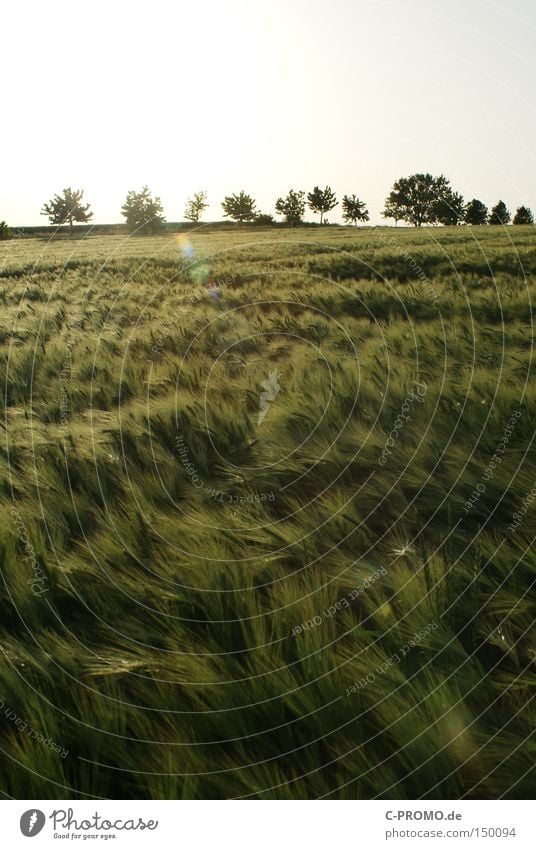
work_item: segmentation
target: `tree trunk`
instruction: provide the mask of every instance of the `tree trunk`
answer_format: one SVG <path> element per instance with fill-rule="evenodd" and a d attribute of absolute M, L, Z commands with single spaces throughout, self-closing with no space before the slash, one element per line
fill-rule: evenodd
<path fill-rule="evenodd" d="M 324 224 L 323 223 L 323 210 L 321 210 L 320 215 L 320 225 Z"/>

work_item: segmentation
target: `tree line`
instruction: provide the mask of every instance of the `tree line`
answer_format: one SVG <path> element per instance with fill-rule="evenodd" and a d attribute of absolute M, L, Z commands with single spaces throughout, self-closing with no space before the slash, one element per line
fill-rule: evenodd
<path fill-rule="evenodd" d="M 121 211 L 130 232 L 156 233 L 165 222 L 163 207 L 160 198 L 151 194 L 147 185 L 139 191 L 129 191 Z M 50 223 L 57 226 L 68 224 L 71 231 L 74 223 L 88 223 L 92 217 L 90 205 L 83 202 L 84 191 L 67 188 L 44 205 L 41 212 L 48 217 Z M 256 202 L 251 195 L 241 192 L 225 197 L 221 204 L 224 215 L 237 222 L 253 222 L 264 225 L 275 223 L 272 215 L 257 211 Z M 275 210 L 290 226 L 303 223 L 306 203 L 305 192 L 291 190 L 287 196 L 276 201 Z M 322 190 L 317 186 L 307 196 L 307 206 L 320 215 L 320 224 L 324 223 L 324 215 L 337 205 L 337 198 L 329 186 Z M 365 204 L 354 194 L 344 196 L 342 202 L 344 220 L 355 224 L 369 220 L 369 214 Z M 204 211 L 208 206 L 206 191 L 199 191 L 188 199 L 184 214 L 187 220 L 198 224 Z"/>
<path fill-rule="evenodd" d="M 419 173 L 396 180 L 385 202 L 385 206 L 382 216 L 395 220 L 395 226 L 400 220 L 418 227 L 425 225 L 438 225 L 453 226 L 461 224 L 476 225 L 507 225 L 512 221 L 511 215 L 504 201 L 500 200 L 489 210 L 481 200 L 474 198 L 466 202 L 461 194 L 453 190 L 448 179 L 443 175 L 437 176 Z M 528 206 L 518 206 L 512 223 L 518 225 L 534 223 L 533 213 Z"/>
<path fill-rule="evenodd" d="M 428 173 L 418 173 L 396 180 L 386 200 L 382 214 L 384 218 L 420 227 L 424 225 L 505 225 L 511 222 L 516 225 L 534 224 L 533 214 L 529 207 L 523 205 L 518 207 L 513 219 L 503 200 L 499 200 L 490 210 L 481 200 L 474 198 L 466 202 L 461 194 L 453 190 L 448 179 L 444 175 L 434 176 Z M 318 215 L 320 224 L 329 223 L 324 216 L 338 205 L 338 199 L 329 185 L 322 188 L 315 186 L 312 192 L 290 189 L 287 195 L 276 200 L 274 207 L 275 212 L 288 226 L 303 224 L 306 206 Z M 139 191 L 129 191 L 121 210 L 129 231 L 133 233 L 156 233 L 165 225 L 164 211 L 160 198 L 151 194 L 147 185 Z M 84 202 L 84 191 L 68 187 L 44 204 L 40 214 L 46 215 L 52 225 L 60 226 L 68 224 L 72 233 L 73 223 L 88 223 L 93 215 L 89 204 Z M 256 202 L 252 195 L 241 191 L 225 197 L 221 204 L 224 216 L 240 223 L 247 222 L 268 225 L 276 223 L 272 215 L 257 210 Z M 343 195 L 341 203 L 343 221 L 355 225 L 369 221 L 369 213 L 365 202 L 354 193 Z M 188 220 L 198 224 L 208 203 L 206 191 L 199 191 L 187 200 L 184 216 Z M 0 238 L 7 238 L 10 232 L 4 220 L 0 225 Z"/>

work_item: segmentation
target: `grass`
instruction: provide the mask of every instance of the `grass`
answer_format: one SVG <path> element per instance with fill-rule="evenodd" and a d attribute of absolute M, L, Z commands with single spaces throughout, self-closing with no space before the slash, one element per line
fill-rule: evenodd
<path fill-rule="evenodd" d="M 534 705 L 535 451 L 536 404 L 532 312 L 536 259 L 534 228 L 251 229 L 188 233 L 190 245 L 174 237 L 135 238 L 86 236 L 82 241 L 29 239 L 0 244 L 0 354 L 4 386 L 1 497 L 0 733 L 2 792 L 16 798 L 531 798 L 534 779 L 536 710 Z M 272 372 L 267 414 L 259 424 L 260 392 Z M 220 285 L 221 299 L 211 298 L 203 285 L 208 279 Z M 26 722 L 45 742 L 23 730 Z"/>

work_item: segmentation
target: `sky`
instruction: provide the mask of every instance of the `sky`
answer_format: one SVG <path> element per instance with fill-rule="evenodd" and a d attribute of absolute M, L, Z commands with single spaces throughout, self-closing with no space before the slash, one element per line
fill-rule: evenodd
<path fill-rule="evenodd" d="M 306 191 L 329 184 L 339 196 L 355 193 L 368 204 L 373 224 L 382 223 L 383 203 L 395 179 L 418 171 L 443 172 L 467 199 L 476 196 L 491 206 L 501 197 L 512 210 L 524 203 L 536 209 L 536 144 L 535 72 L 536 4 L 531 0 L 275 0 L 206 0 L 202 2 L 117 0 L 82 4 L 61 0 L 30 0 L 3 5 L 0 51 L 3 123 L 0 146 L 0 214 L 12 227 L 48 223 L 39 213 L 44 202 L 67 186 L 83 188 L 97 224 L 121 221 L 120 209 L 128 191 L 146 185 L 161 198 L 167 221 L 182 221 L 186 199 L 195 191 L 207 190 L 210 204 L 204 218 L 221 221 L 223 196 L 244 190 L 255 197 L 259 211 L 273 213 L 275 200 L 292 188 Z M 340 207 L 328 214 L 330 222 L 340 221 Z"/>

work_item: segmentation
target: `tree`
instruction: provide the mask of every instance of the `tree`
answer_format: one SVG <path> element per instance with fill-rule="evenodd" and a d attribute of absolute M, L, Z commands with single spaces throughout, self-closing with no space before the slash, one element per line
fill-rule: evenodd
<path fill-rule="evenodd" d="M 465 207 L 464 219 L 466 224 L 473 225 L 485 225 L 488 220 L 488 207 L 481 201 L 479 199 L 473 198 Z"/>
<path fill-rule="evenodd" d="M 328 185 L 322 190 L 317 186 L 315 186 L 314 190 L 307 195 L 308 205 L 314 212 L 320 213 L 320 223 L 322 226 L 324 213 L 328 212 L 337 205 L 337 199 L 335 194 Z"/>
<path fill-rule="evenodd" d="M 517 210 L 513 220 L 513 225 L 534 225 L 534 218 L 531 209 L 525 206 L 520 206 Z"/>
<path fill-rule="evenodd" d="M 424 224 L 431 224 L 438 223 L 438 216 L 439 202 L 445 200 L 448 204 L 455 196 L 450 186 L 448 179 L 442 175 L 435 177 L 428 173 L 424 174 L 418 173 L 405 178 L 401 178 L 395 182 L 391 191 L 386 200 L 383 216 L 387 218 L 394 218 L 395 222 L 399 220 L 404 220 L 418 227 Z"/>
<path fill-rule="evenodd" d="M 435 209 L 435 216 L 438 223 L 447 226 L 454 226 L 460 224 L 464 221 L 464 200 L 461 194 L 454 192 L 449 188 L 443 191 L 442 197 L 436 202 Z"/>
<path fill-rule="evenodd" d="M 275 209 L 278 214 L 284 216 L 287 224 L 294 226 L 302 222 L 305 209 L 305 193 L 301 191 L 296 192 L 291 189 L 286 198 L 278 198 L 275 205 Z"/>
<path fill-rule="evenodd" d="M 45 203 L 40 214 L 48 216 L 49 220 L 52 225 L 60 226 L 68 223 L 71 235 L 73 228 L 73 222 L 84 223 L 88 222 L 91 218 L 93 214 L 90 210 L 90 204 L 83 204 L 83 190 L 74 190 L 70 187 L 63 190 L 63 194 L 57 194 L 47 203 Z"/>
<path fill-rule="evenodd" d="M 256 216 L 256 203 L 251 196 L 241 191 L 238 195 L 234 194 L 225 198 L 221 205 L 224 211 L 224 215 L 233 219 L 239 222 L 250 221 L 254 220 Z"/>
<path fill-rule="evenodd" d="M 492 208 L 489 220 L 489 225 L 505 225 L 509 223 L 511 219 L 510 214 L 504 202 L 501 200 Z"/>
<path fill-rule="evenodd" d="M 148 234 L 157 232 L 162 229 L 162 226 L 165 220 L 163 216 L 163 208 L 159 197 L 152 197 L 148 186 L 144 186 L 139 192 L 133 191 L 129 191 L 121 211 L 126 220 L 127 227 L 131 233 L 141 233 Z"/>
<path fill-rule="evenodd" d="M 196 223 L 198 222 L 203 211 L 208 207 L 207 196 L 207 191 L 198 191 L 187 202 L 184 215 L 186 219 Z"/>
<path fill-rule="evenodd" d="M 343 219 L 347 222 L 351 222 L 357 226 L 358 221 L 362 221 L 364 222 L 369 220 L 369 214 L 365 202 L 360 201 L 358 197 L 354 194 L 351 196 L 345 194 L 342 201 L 343 215 Z"/>
<path fill-rule="evenodd" d="M 254 219 L 254 223 L 259 226 L 270 226 L 276 223 L 272 215 L 271 214 L 263 213 L 259 212 Z"/>
<path fill-rule="evenodd" d="M 9 238 L 9 228 L 7 224 L 3 219 L 1 222 L 0 220 L 0 240 L 5 240 Z"/>
<path fill-rule="evenodd" d="M 390 197 L 386 199 L 384 211 L 382 213 L 382 217 L 387 218 L 392 218 L 395 222 L 395 226 L 397 226 L 399 220 L 401 220 L 401 213 L 402 211 L 396 202 L 391 202 Z"/>

